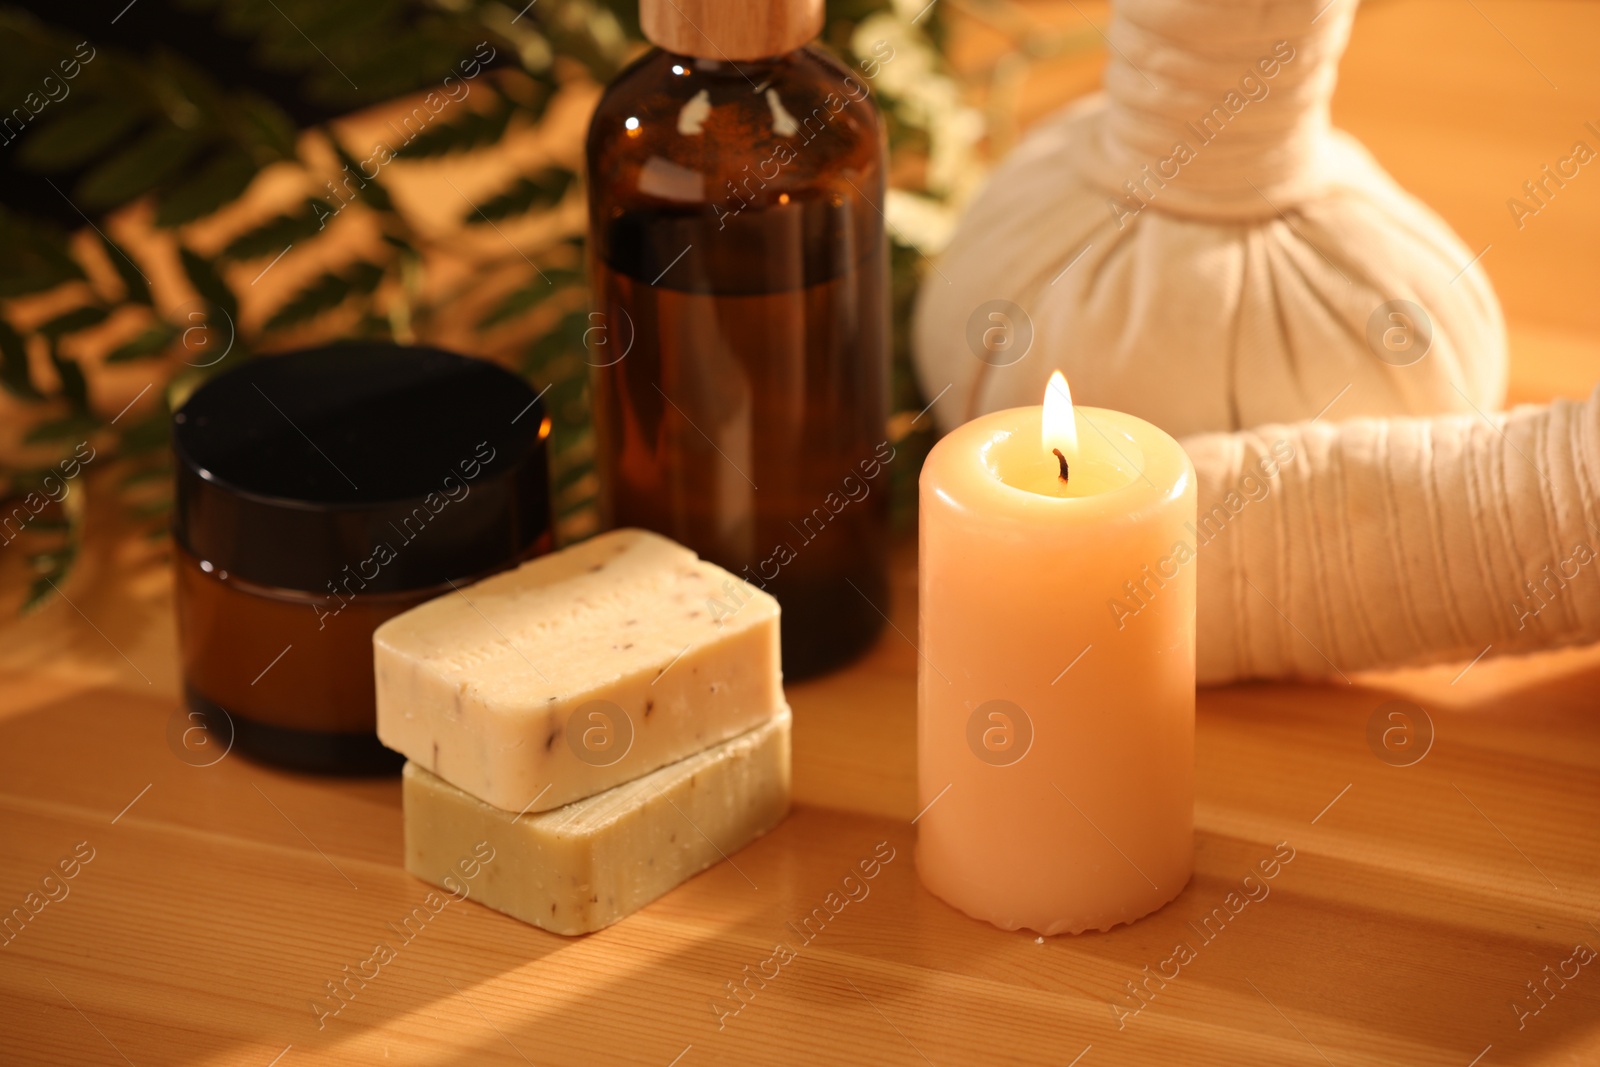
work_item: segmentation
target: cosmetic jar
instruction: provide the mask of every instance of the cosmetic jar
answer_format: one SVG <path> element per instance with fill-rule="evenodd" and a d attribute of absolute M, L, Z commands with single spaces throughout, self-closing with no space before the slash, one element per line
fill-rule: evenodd
<path fill-rule="evenodd" d="M 193 392 L 174 414 L 176 603 L 185 694 L 190 714 L 218 747 L 297 769 L 330 773 L 397 772 L 402 760 L 376 740 L 372 633 L 385 620 L 437 595 L 463 596 L 459 588 L 549 550 L 551 535 L 547 449 L 550 424 L 541 401 L 525 381 L 495 364 L 435 349 L 380 343 L 350 343 L 252 359 L 212 378 Z M 485 620 L 486 639 L 496 640 L 492 621 Z"/>

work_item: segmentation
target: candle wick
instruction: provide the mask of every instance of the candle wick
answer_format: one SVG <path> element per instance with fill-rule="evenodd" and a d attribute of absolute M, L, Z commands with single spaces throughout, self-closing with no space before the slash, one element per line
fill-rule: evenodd
<path fill-rule="evenodd" d="M 1052 449 L 1053 453 L 1059 461 L 1059 474 L 1060 480 L 1064 483 L 1068 482 L 1069 478 L 1069 466 L 1067 461 L 1060 449 Z"/>

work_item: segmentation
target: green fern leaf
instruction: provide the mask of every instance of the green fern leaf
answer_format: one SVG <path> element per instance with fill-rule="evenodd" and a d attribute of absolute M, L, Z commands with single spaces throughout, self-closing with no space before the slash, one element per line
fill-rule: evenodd
<path fill-rule="evenodd" d="M 0 384 L 13 395 L 28 400 L 41 400 L 43 395 L 33 382 L 25 344 L 21 336 L 6 321 L 0 320 Z"/>
<path fill-rule="evenodd" d="M 425 159 L 466 151 L 497 142 L 503 135 L 514 109 L 507 101 L 501 100 L 487 113 L 473 111 L 461 106 L 461 114 L 447 122 L 433 118 L 426 104 L 420 104 L 400 120 L 400 127 L 407 135 L 407 140 L 394 152 L 399 159 Z M 430 93 L 430 98 L 437 98 L 452 107 L 449 98 Z"/>
<path fill-rule="evenodd" d="M 267 320 L 262 329 L 264 334 L 304 323 L 336 307 L 344 301 L 350 292 L 350 284 L 340 276 L 330 272 L 321 275 L 290 298 Z"/>
<path fill-rule="evenodd" d="M 562 200 L 575 177 L 575 173 L 564 168 L 550 167 L 518 179 L 508 188 L 465 214 L 462 221 L 468 224 L 479 225 L 517 215 L 539 208 L 551 208 Z"/>
<path fill-rule="evenodd" d="M 122 93 L 104 99 L 86 100 L 77 105 L 64 107 L 59 113 L 47 115 L 39 127 L 26 137 L 18 153 L 18 160 L 25 166 L 36 171 L 57 172 L 79 167 L 101 156 L 113 145 L 128 135 L 146 115 L 138 94 Z"/>
<path fill-rule="evenodd" d="M 124 285 L 127 299 L 148 306 L 154 306 L 147 280 L 132 257 L 119 245 L 101 232 L 99 236 L 108 259 Z"/>
<path fill-rule="evenodd" d="M 221 258 L 232 260 L 246 260 L 279 254 L 292 245 L 319 232 L 324 226 L 323 220 L 335 213 L 335 209 L 324 200 L 308 199 L 303 210 L 294 214 L 281 214 L 260 225 L 235 237 L 221 252 Z"/>
<path fill-rule="evenodd" d="M 77 185 L 78 198 L 87 208 L 108 209 L 121 205 L 153 189 L 180 173 L 200 149 L 200 140 L 186 131 L 171 128 L 159 128 L 143 136 L 133 144 L 92 169 Z"/>
<path fill-rule="evenodd" d="M 52 340 L 93 327 L 102 323 L 108 318 L 109 313 L 105 308 L 91 305 L 76 308 L 56 316 L 37 327 L 37 332 Z"/>
<path fill-rule="evenodd" d="M 180 247 L 180 260 L 190 283 L 199 295 L 214 308 L 226 316 L 231 323 L 236 323 L 238 318 L 238 301 L 231 289 L 223 279 L 212 263 L 185 247 Z"/>
<path fill-rule="evenodd" d="M 158 227 L 171 228 L 208 215 L 240 196 L 258 172 L 257 164 L 241 150 L 232 149 L 214 157 L 197 171 L 164 192 L 157 202 L 155 222 Z"/>

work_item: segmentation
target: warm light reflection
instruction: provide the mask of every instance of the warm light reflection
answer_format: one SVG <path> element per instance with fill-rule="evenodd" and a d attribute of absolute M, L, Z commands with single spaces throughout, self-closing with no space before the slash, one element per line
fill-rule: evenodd
<path fill-rule="evenodd" d="M 1077 460 L 1078 452 L 1078 442 L 1071 394 L 1063 374 L 1059 371 L 1054 371 L 1048 383 L 1043 402 L 1042 425 L 1042 446 L 1047 453 L 1059 449 L 1069 464 Z"/>

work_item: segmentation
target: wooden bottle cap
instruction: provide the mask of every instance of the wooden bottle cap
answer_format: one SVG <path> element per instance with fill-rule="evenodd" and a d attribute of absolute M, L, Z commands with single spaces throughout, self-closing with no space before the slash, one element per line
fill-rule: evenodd
<path fill-rule="evenodd" d="M 655 45 L 670 52 L 714 60 L 747 60 L 780 55 L 804 46 L 820 34 L 824 21 L 824 0 L 640 0 L 641 26 L 646 37 Z"/>

